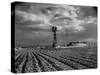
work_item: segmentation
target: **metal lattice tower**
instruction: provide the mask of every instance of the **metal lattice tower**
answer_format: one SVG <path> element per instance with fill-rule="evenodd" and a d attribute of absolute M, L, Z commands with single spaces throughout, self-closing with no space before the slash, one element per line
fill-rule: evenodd
<path fill-rule="evenodd" d="M 57 36 L 56 38 L 57 27 L 55 26 L 52 27 L 53 37 L 53 47 L 56 47 L 57 45 Z"/>

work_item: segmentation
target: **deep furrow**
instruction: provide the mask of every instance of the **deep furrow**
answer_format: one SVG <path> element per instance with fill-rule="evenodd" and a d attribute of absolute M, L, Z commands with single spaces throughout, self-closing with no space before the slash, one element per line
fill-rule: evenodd
<path fill-rule="evenodd" d="M 26 53 L 27 57 L 25 57 L 26 59 L 25 63 L 26 62 L 24 66 L 24 72 L 22 73 L 29 72 L 33 72 L 33 68 L 34 68 L 32 60 L 32 56 L 30 51 L 26 51 L 27 55 Z"/>
<path fill-rule="evenodd" d="M 19 58 L 22 54 L 22 52 L 20 52 L 16 54 L 15 59 L 15 60 Z"/>
<path fill-rule="evenodd" d="M 22 67 L 24 64 L 25 63 L 27 54 L 25 54 L 25 55 L 22 62 L 19 66 L 20 67 Z"/>
<path fill-rule="evenodd" d="M 88 58 L 81 55 L 77 55 L 72 58 L 75 58 L 81 60 L 88 62 L 95 64 L 97 64 L 96 61 L 94 61 Z M 63 55 L 62 57 L 64 57 L 69 58 L 73 56 L 67 56 Z"/>
<path fill-rule="evenodd" d="M 41 72 L 42 71 L 41 66 L 40 60 L 38 60 L 38 59 L 35 55 L 33 51 L 32 53 L 33 62 L 34 68 L 34 72 Z"/>
<path fill-rule="evenodd" d="M 50 70 L 48 68 L 45 63 L 44 65 L 44 61 L 41 60 L 39 56 L 35 53 L 34 54 L 35 56 L 39 62 L 39 66 L 40 66 L 42 72 L 46 72 Z"/>
<path fill-rule="evenodd" d="M 42 57 L 41 56 L 37 54 L 37 57 L 42 61 L 44 68 L 45 66 L 46 71 L 57 71 L 55 67 Z"/>
<path fill-rule="evenodd" d="M 15 65 L 16 73 L 20 73 L 33 72 L 40 72 L 55 71 L 70 70 L 84 69 L 95 68 L 97 67 L 97 58 L 96 60 L 97 56 L 94 54 L 92 55 L 91 53 L 87 54 L 87 52 L 85 55 L 84 51 L 77 53 L 70 53 L 73 55 L 69 55 L 68 53 L 68 56 L 66 52 L 66 55 L 63 51 L 61 55 L 58 50 L 57 53 L 55 51 L 57 50 L 52 51 L 54 50 L 51 51 L 47 50 L 43 51 L 45 50 L 34 49 L 36 50 L 28 49 L 27 50 L 19 51 L 20 52 L 16 51 L 18 52 L 15 51 Z"/>
<path fill-rule="evenodd" d="M 32 59 L 32 51 L 29 51 L 29 55 L 31 61 Z"/>
<path fill-rule="evenodd" d="M 18 68 L 18 67 L 21 63 L 21 62 L 23 59 L 25 55 L 25 53 L 22 53 L 19 58 L 18 57 L 15 61 L 15 67 Z"/>
<path fill-rule="evenodd" d="M 21 55 L 17 59 L 15 59 L 15 62 L 16 62 L 21 59 L 20 58 L 22 58 L 24 55 L 25 52 L 21 53 Z M 15 57 L 16 58 L 16 57 Z"/>
<path fill-rule="evenodd" d="M 18 73 L 20 73 L 21 69 L 21 67 L 19 70 L 19 65 L 21 64 L 24 59 L 25 55 L 25 53 L 22 53 L 21 57 L 18 58 L 18 61 L 15 62 L 15 66 L 17 74 Z"/>
<path fill-rule="evenodd" d="M 27 50 L 28 58 L 25 68 L 25 72 L 32 72 L 33 70 L 32 60 L 31 53 L 32 52 L 28 51 Z"/>
<path fill-rule="evenodd" d="M 40 68 L 37 64 L 37 60 L 35 59 L 33 54 L 32 51 L 29 51 L 29 58 L 28 65 L 29 63 L 28 72 L 40 72 Z"/>
<path fill-rule="evenodd" d="M 51 60 L 45 57 L 40 55 L 42 57 L 46 60 L 48 61 L 48 63 L 52 64 L 53 66 L 53 68 L 54 66 L 56 70 L 59 71 L 64 70 L 60 67 L 58 66 L 60 65 L 56 65 L 56 63 L 52 61 L 50 61 Z"/>
<path fill-rule="evenodd" d="M 86 62 L 91 62 L 95 64 L 97 64 L 96 60 L 94 60 L 90 58 L 82 56 L 80 57 L 75 57 L 81 60 L 88 61 Z"/>
<path fill-rule="evenodd" d="M 95 55 L 91 54 L 93 55 L 85 55 L 82 53 L 79 54 L 84 58 L 85 57 L 92 60 L 93 61 L 97 61 L 96 57 L 97 58 L 97 55 L 93 54 Z M 93 57 L 94 55 L 95 57 Z"/>
<path fill-rule="evenodd" d="M 25 73 L 25 70 L 26 64 L 28 60 L 28 52 L 26 52 L 26 59 L 24 65 L 22 67 L 22 73 Z"/>
<path fill-rule="evenodd" d="M 73 68 L 74 69 L 87 69 L 87 67 L 80 64 L 72 61 L 68 59 L 67 60 L 60 57 L 53 57 L 46 54 L 43 54 L 49 57 L 51 57 L 67 65 Z"/>
<path fill-rule="evenodd" d="M 94 63 L 97 61 L 88 56 L 84 56 L 80 55 L 80 56 L 76 58 L 80 58 Z"/>
<path fill-rule="evenodd" d="M 20 73 L 22 73 L 22 68 L 25 63 L 26 59 L 26 55 L 28 54 L 25 54 L 25 55 L 21 64 L 20 64 L 17 72 Z"/>
<path fill-rule="evenodd" d="M 56 70 L 60 71 L 63 70 L 72 70 L 73 68 L 60 61 L 56 59 L 45 55 L 40 53 L 37 53 L 41 56 L 51 64 L 56 68 Z"/>
<path fill-rule="evenodd" d="M 89 58 L 95 61 L 97 61 L 97 55 L 91 55 Z"/>
<path fill-rule="evenodd" d="M 76 62 L 85 66 L 89 68 L 96 68 L 97 65 L 91 62 L 86 61 L 73 57 L 69 57 L 68 59 L 72 61 Z M 65 56 L 65 58 L 66 58 L 66 57 Z"/>

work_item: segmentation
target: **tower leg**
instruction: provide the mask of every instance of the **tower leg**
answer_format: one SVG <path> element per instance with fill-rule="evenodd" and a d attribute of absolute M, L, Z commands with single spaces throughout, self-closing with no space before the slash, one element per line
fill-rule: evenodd
<path fill-rule="evenodd" d="M 54 32 L 54 36 L 53 43 L 53 47 L 55 48 L 57 44 L 56 32 Z"/>

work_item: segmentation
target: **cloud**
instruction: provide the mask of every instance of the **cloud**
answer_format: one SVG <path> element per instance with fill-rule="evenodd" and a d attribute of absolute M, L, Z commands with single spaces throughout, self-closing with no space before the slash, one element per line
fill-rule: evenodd
<path fill-rule="evenodd" d="M 29 21 L 42 21 L 43 19 L 42 15 L 40 16 L 35 14 L 24 12 L 25 11 L 16 10 L 16 15 L 18 15 L 23 18 L 22 21 L 22 22 Z"/>
<path fill-rule="evenodd" d="M 29 23 L 29 27 L 35 27 L 31 25 L 37 25 L 37 27 L 41 26 L 40 27 L 45 29 L 46 28 L 48 29 L 52 26 L 57 26 L 58 30 L 63 31 L 61 30 L 65 31 L 62 29 L 69 29 L 73 30 L 70 32 L 76 32 L 85 30 L 84 25 L 86 25 L 88 23 L 92 23 L 96 24 L 96 17 L 89 16 L 79 19 L 78 18 L 82 16 L 78 16 L 81 14 L 82 15 L 84 14 L 80 11 L 80 7 L 75 6 L 61 5 L 55 5 L 51 7 L 46 6 L 48 7 L 45 6 L 45 8 L 41 6 L 40 8 L 38 5 L 38 8 L 35 8 L 33 5 L 33 9 L 31 5 L 31 8 L 28 10 L 35 9 L 37 10 L 35 11 L 42 10 L 39 14 L 33 13 L 35 12 L 31 13 L 33 12 L 29 12 L 18 10 L 16 10 L 16 15 L 20 16 L 22 19 L 20 22 L 20 24 L 24 25 L 28 25 Z M 44 11 L 48 13 L 48 15 L 44 14 L 43 13 L 43 8 L 44 10 Z M 56 16 L 59 15 L 58 17 L 55 17 L 56 14 Z"/>
<path fill-rule="evenodd" d="M 93 8 L 92 10 L 92 7 L 80 6 L 62 5 L 60 5 L 54 4 L 56 5 L 50 4 L 40 4 L 36 3 L 32 4 L 28 4 L 26 3 L 25 5 L 23 4 L 16 6 L 15 13 L 16 32 L 18 38 L 16 39 L 22 39 L 19 42 L 22 40 L 28 40 L 28 39 L 30 40 L 25 42 L 35 42 L 40 43 L 38 42 L 43 42 L 50 41 L 46 43 L 52 43 L 52 35 L 51 28 L 52 26 L 56 26 L 58 30 L 57 31 L 57 38 L 59 39 L 58 41 L 64 42 L 65 40 L 68 41 L 68 40 L 72 41 L 77 40 L 90 39 L 96 39 L 97 35 L 96 33 L 97 27 L 97 17 L 95 12 Z M 39 40 L 40 41 L 35 41 L 35 40 Z M 44 41 L 41 41 L 42 40 Z"/>

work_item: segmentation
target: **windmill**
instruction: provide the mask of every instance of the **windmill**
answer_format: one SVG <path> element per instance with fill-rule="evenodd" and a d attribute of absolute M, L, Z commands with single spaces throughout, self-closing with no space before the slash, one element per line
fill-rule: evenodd
<path fill-rule="evenodd" d="M 56 38 L 57 27 L 56 26 L 52 26 L 53 38 L 53 47 L 55 48 L 57 45 L 57 36 Z"/>

